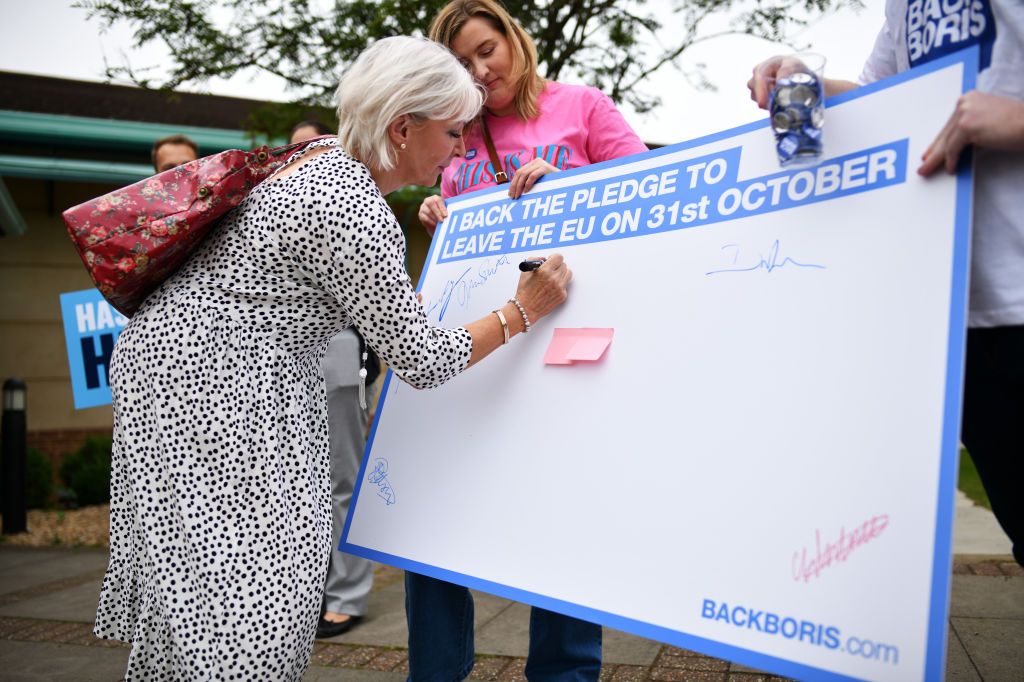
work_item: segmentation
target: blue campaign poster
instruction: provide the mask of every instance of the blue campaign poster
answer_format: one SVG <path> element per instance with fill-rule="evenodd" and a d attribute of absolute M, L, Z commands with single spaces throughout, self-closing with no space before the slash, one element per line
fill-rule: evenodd
<path fill-rule="evenodd" d="M 117 339 L 128 320 L 109 304 L 96 288 L 60 294 L 60 300 L 75 407 L 81 409 L 110 404 L 109 367 L 111 356 Z"/>

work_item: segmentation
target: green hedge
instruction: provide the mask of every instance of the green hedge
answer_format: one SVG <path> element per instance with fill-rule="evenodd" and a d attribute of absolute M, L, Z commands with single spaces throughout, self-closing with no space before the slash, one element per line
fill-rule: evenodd
<path fill-rule="evenodd" d="M 48 459 L 44 455 L 34 448 L 28 447 L 26 452 L 25 485 L 25 500 L 27 509 L 43 508 L 50 505 L 54 488 L 52 467 Z M 0 489 L 2 489 L 2 480 L 0 480 Z"/>
<path fill-rule="evenodd" d="M 66 486 L 74 492 L 78 506 L 84 506 L 109 503 L 110 490 L 112 439 L 108 437 L 89 437 L 79 450 L 65 458 L 60 468 L 60 476 Z"/>
<path fill-rule="evenodd" d="M 26 498 L 27 508 L 31 509 L 44 508 L 50 505 L 54 487 L 52 466 L 48 458 L 34 448 L 28 448 L 26 464 Z"/>
<path fill-rule="evenodd" d="M 960 461 L 958 483 L 958 487 L 976 504 L 991 510 L 991 505 L 976 468 L 966 448 L 960 447 Z"/>

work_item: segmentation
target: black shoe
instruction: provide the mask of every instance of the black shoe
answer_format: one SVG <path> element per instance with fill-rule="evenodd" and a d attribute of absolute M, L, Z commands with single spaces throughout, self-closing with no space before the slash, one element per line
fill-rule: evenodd
<path fill-rule="evenodd" d="M 361 616 L 350 616 L 347 620 L 340 622 L 333 622 L 326 620 L 321 616 L 318 622 L 316 633 L 316 639 L 326 639 L 338 636 L 347 632 L 355 626 L 361 620 Z"/>

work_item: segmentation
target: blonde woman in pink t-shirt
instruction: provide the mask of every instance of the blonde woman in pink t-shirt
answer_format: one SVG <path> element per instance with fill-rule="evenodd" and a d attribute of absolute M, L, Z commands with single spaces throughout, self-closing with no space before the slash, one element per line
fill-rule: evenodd
<path fill-rule="evenodd" d="M 484 112 L 465 136 L 466 156 L 454 159 L 442 175 L 441 196 L 428 197 L 421 205 L 418 217 L 430 234 L 447 215 L 444 199 L 509 181 L 509 196 L 516 199 L 529 190 L 545 174 L 647 151 L 646 147 L 607 96 L 595 88 L 548 81 L 538 74 L 536 49 L 532 40 L 502 6 L 492 0 L 455 0 L 442 9 L 431 24 L 430 38 L 450 48 L 487 92 Z M 496 153 L 497 169 L 484 140 L 489 132 Z"/>
<path fill-rule="evenodd" d="M 421 205 L 418 217 L 430 234 L 447 215 L 444 199 L 508 181 L 509 197 L 518 198 L 548 173 L 648 151 L 608 97 L 595 88 L 550 82 L 538 75 L 536 49 L 532 40 L 502 6 L 493 0 L 455 0 L 442 9 L 431 24 L 430 38 L 449 47 L 486 91 L 485 108 L 478 122 L 469 128 L 464 137 L 466 153 L 453 159 L 442 175 L 441 196 L 428 197 Z M 459 680 L 469 675 L 474 662 L 472 597 L 467 588 L 406 571 L 410 679 L 414 682 Z M 530 682 L 597 681 L 601 666 L 601 626 L 536 607 L 531 610 L 529 655 L 525 671 Z M 490 134 L 497 163 L 493 163 L 484 136 Z"/>

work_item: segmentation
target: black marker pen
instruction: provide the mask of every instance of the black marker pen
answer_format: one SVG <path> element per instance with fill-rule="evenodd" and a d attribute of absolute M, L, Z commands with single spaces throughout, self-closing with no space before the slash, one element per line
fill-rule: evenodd
<path fill-rule="evenodd" d="M 541 258 L 539 259 L 530 259 L 524 260 L 518 265 L 521 272 L 530 272 L 539 268 L 547 259 Z"/>

